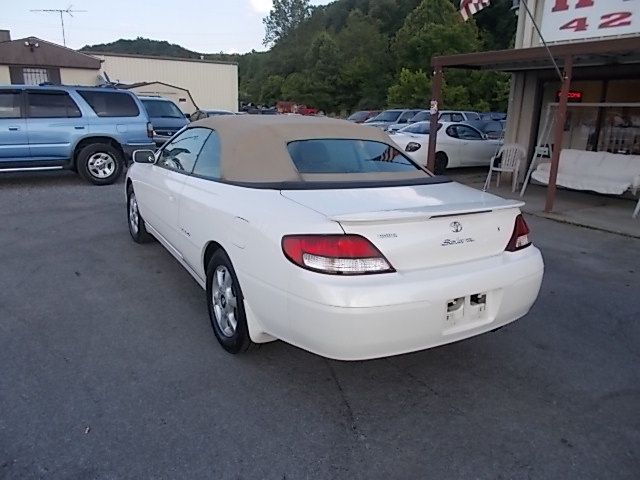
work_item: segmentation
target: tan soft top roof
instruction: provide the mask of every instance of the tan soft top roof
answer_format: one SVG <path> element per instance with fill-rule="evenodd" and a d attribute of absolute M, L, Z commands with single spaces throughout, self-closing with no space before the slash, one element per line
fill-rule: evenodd
<path fill-rule="evenodd" d="M 191 125 L 212 128 L 220 135 L 221 163 L 220 168 L 222 180 L 234 182 L 299 182 L 305 180 L 297 171 L 287 150 L 287 145 L 290 141 L 313 139 L 352 139 L 371 140 L 393 145 L 388 135 L 378 128 L 362 126 L 347 121 L 320 117 L 311 117 L 296 115 L 226 115 L 206 118 L 195 122 Z"/>

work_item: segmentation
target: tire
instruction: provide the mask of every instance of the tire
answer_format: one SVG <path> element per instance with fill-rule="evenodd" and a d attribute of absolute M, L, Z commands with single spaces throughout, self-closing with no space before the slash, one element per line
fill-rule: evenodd
<path fill-rule="evenodd" d="M 137 243 L 141 244 L 149 242 L 154 238 L 147 232 L 144 221 L 139 211 L 136 197 L 132 187 L 130 185 L 127 191 L 127 221 L 131 238 Z"/>
<path fill-rule="evenodd" d="M 256 346 L 251 340 L 249 334 L 244 306 L 244 298 L 235 271 L 227 254 L 223 250 L 219 250 L 214 253 L 207 267 L 207 279 L 206 288 L 208 312 L 214 333 L 221 346 L 229 353 L 236 354 L 244 352 Z"/>
<path fill-rule="evenodd" d="M 448 165 L 448 159 L 447 155 L 443 152 L 437 152 L 435 160 L 435 169 L 434 173 L 437 175 L 443 175 L 445 172 Z"/>
<path fill-rule="evenodd" d="M 76 165 L 77 170 L 81 177 L 95 185 L 107 185 L 112 184 L 118 179 L 122 172 L 124 164 L 123 156 L 120 151 L 108 144 L 102 143 L 95 143 L 83 147 L 78 154 Z"/>

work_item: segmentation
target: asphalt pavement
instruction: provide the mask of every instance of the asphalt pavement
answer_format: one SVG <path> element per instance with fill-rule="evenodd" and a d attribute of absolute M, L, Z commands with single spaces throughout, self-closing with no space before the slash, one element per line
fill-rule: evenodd
<path fill-rule="evenodd" d="M 541 296 L 529 315 L 500 331 L 431 350 L 379 360 L 349 363 L 328 360 L 278 341 L 243 356 L 231 356 L 218 347 L 209 324 L 203 291 L 160 244 L 134 245 L 127 230 L 123 183 L 106 187 L 92 187 L 70 173 L 0 175 L 0 478 L 5 479 L 205 479 L 640 479 L 640 240 L 531 217 L 527 218 L 547 265 Z"/>

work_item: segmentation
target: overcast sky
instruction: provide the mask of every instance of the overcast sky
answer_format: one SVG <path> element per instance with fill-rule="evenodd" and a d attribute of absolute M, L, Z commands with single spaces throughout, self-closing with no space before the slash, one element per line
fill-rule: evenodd
<path fill-rule="evenodd" d="M 216 53 L 222 51 L 229 53 L 263 50 L 262 41 L 264 34 L 262 18 L 268 14 L 272 4 L 271 0 L 70 0 L 0 0 L 0 29 L 10 29 L 12 39 L 33 36 L 56 43 L 62 44 L 62 37 L 59 14 L 54 13 L 30 12 L 34 9 L 66 9 L 71 3 L 74 10 L 87 10 L 64 17 L 67 46 L 76 49 L 88 44 L 107 43 L 122 38 L 132 39 L 138 36 L 179 44 L 188 49 L 204 53 Z M 312 5 L 329 4 L 331 0 L 311 0 Z"/>

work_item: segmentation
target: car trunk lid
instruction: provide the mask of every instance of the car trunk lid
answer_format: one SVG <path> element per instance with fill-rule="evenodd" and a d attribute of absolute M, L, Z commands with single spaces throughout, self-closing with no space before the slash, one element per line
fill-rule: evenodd
<path fill-rule="evenodd" d="M 379 188 L 365 188 L 322 190 L 289 190 L 280 192 L 285 197 L 324 215 L 330 220 L 338 222 L 346 233 L 362 235 L 371 241 L 386 257 L 397 271 L 419 269 L 463 262 L 496 255 L 503 252 L 510 239 L 521 202 L 504 199 L 452 182 L 440 184 Z"/>

